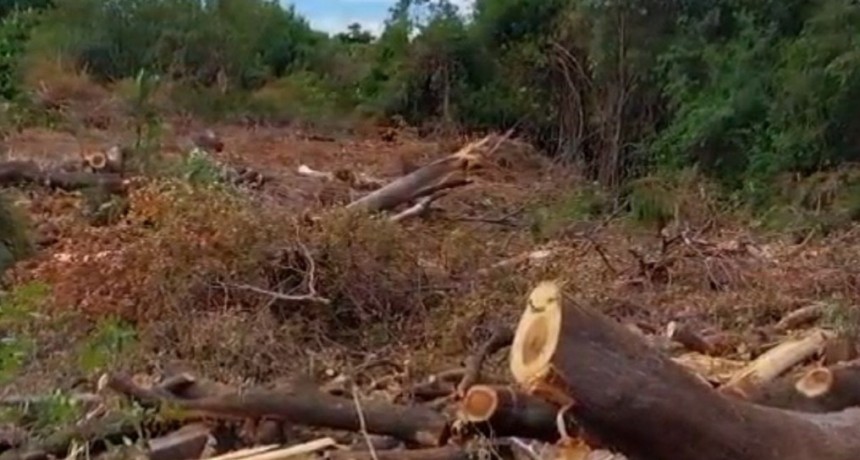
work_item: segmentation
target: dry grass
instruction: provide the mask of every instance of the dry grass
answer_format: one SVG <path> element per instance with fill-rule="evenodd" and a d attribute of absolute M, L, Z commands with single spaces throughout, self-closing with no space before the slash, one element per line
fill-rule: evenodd
<path fill-rule="evenodd" d="M 93 228 L 78 215 L 79 198 L 72 196 L 42 196 L 29 203 L 32 216 L 60 237 L 56 244 L 17 268 L 14 281 L 38 280 L 49 284 L 53 293 L 48 312 L 76 312 L 91 322 L 112 314 L 136 324 L 147 358 L 127 364 L 139 369 L 152 360 L 178 359 L 193 362 L 211 376 L 228 381 L 247 379 L 260 381 L 364 361 L 369 353 L 409 360 L 418 375 L 456 365 L 494 322 L 515 323 L 529 289 L 541 278 L 560 278 L 579 300 L 596 305 L 618 318 L 639 319 L 660 328 L 673 319 L 685 319 L 706 330 L 744 330 L 778 319 L 783 313 L 820 298 L 837 298 L 848 304 L 857 303 L 856 265 L 860 258 L 851 232 L 799 245 L 753 233 L 729 218 L 714 219 L 714 202 L 707 188 L 692 179 L 671 182 L 671 223 L 662 237 L 626 212 L 605 223 L 606 214 L 581 212 L 593 208 L 595 195 L 570 192 L 585 189 L 573 172 L 554 168 L 519 144 L 497 152 L 470 188 L 456 191 L 439 203 L 443 210 L 426 219 L 398 223 L 345 213 L 336 204 L 321 209 L 313 197 L 320 184 L 293 174 L 301 162 L 328 171 L 343 165 L 381 177 L 394 176 L 397 147 L 368 140 L 315 143 L 284 142 L 291 134 L 266 131 L 236 133 L 227 129 L 225 160 L 237 158 L 276 175 L 276 183 L 254 196 L 230 189 L 172 181 L 149 182 L 130 195 L 130 215 L 118 225 Z M 314 292 L 331 304 L 283 300 L 236 286 L 247 285 L 293 296 Z M 497 263 L 540 249 L 550 250 L 548 257 L 492 268 Z M 401 149 L 420 159 L 432 158 L 435 147 L 427 143 L 406 145 Z M 508 216 L 512 225 L 479 221 Z M 542 216 L 552 216 L 551 228 Z"/>
<path fill-rule="evenodd" d="M 108 89 L 96 83 L 84 72 L 72 68 L 70 64 L 56 57 L 39 56 L 30 58 L 24 63 L 23 82 L 25 87 L 29 88 L 36 112 L 55 113 L 78 129 L 93 128 L 102 130 L 117 127 L 121 122 L 123 114 L 123 102 Z"/>

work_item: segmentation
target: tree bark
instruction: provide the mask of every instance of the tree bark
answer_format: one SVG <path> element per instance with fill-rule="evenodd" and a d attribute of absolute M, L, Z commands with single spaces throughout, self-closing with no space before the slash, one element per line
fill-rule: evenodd
<path fill-rule="evenodd" d="M 789 375 L 759 389 L 750 395 L 749 401 L 762 405 L 805 412 L 823 413 L 840 411 L 848 408 L 860 406 L 860 362 L 842 363 L 828 367 L 820 367 L 812 369 L 802 374 L 799 378 L 795 375 Z"/>
<path fill-rule="evenodd" d="M 218 418 L 261 419 L 279 420 L 301 425 L 358 432 L 362 429 L 359 413 L 354 400 L 325 394 L 313 388 L 302 387 L 269 389 L 259 388 L 193 399 L 183 399 L 157 391 L 142 389 L 127 378 L 119 376 L 110 376 L 108 385 L 111 389 L 143 401 L 166 403 L 191 412 Z M 420 407 L 409 407 L 380 402 L 361 402 L 360 407 L 368 433 L 391 436 L 404 441 L 426 446 L 438 446 L 443 444 L 448 436 L 449 426 L 445 417 L 435 411 Z"/>
<path fill-rule="evenodd" d="M 453 174 L 466 171 L 477 162 L 478 157 L 475 151 L 485 146 L 492 137 L 488 136 L 481 140 L 467 145 L 458 152 L 429 164 L 411 173 L 396 180 L 385 186 L 354 201 L 347 206 L 348 209 L 360 209 L 372 212 L 376 212 L 390 210 L 417 197 L 420 192 L 444 182 Z"/>
<path fill-rule="evenodd" d="M 530 393 L 541 396 L 569 410 L 585 432 L 596 437 L 601 443 L 629 457 L 656 460 L 696 459 L 701 460 L 845 460 L 860 458 L 860 408 L 827 414 L 811 414 L 766 407 L 720 394 L 663 355 L 648 347 L 642 339 L 602 314 L 565 298 L 560 288 L 552 283 L 542 283 L 531 293 L 528 306 L 520 321 L 511 353 L 511 369 L 517 382 Z"/>
<path fill-rule="evenodd" d="M 476 385 L 470 388 L 461 402 L 459 409 L 460 417 L 480 434 L 489 437 L 515 437 L 531 439 L 552 443 L 559 442 L 560 436 L 557 420 L 559 408 L 537 397 L 517 392 L 511 388 L 495 386 Z"/>

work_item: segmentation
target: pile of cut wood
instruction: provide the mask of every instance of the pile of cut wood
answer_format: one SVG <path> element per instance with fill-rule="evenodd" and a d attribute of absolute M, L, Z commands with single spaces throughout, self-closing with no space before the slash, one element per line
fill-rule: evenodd
<path fill-rule="evenodd" d="M 236 389 L 180 371 L 162 377 L 152 384 L 143 384 L 126 375 L 106 374 L 100 382 L 96 402 L 110 394 L 134 401 L 154 420 L 147 430 L 170 433 L 140 442 L 137 453 L 153 460 L 187 460 L 201 458 L 240 460 L 276 460 L 297 458 L 442 460 L 471 458 L 703 460 L 827 460 L 860 458 L 860 364 L 849 360 L 824 366 L 817 359 L 836 337 L 831 331 L 817 329 L 800 338 L 776 346 L 720 384 L 696 372 L 687 359 L 673 358 L 637 333 L 593 309 L 575 302 L 556 283 L 544 282 L 533 290 L 516 330 L 500 327 L 459 369 L 434 376 L 387 400 L 363 398 L 354 378 L 342 375 L 323 386 L 297 381 L 289 385 Z M 84 448 L 92 456 L 105 449 L 105 441 L 142 438 L 141 426 L 117 415 L 99 415 L 96 408 L 81 424 L 48 440 L 33 441 L 8 450 L 0 458 L 32 460 L 70 455 Z M 487 381 L 480 371 L 486 358 L 508 347 L 511 382 Z M 670 338 L 685 343 L 708 342 L 674 323 L 670 328 Z M 810 320 L 813 309 L 809 308 L 785 318 L 774 330 Z M 301 427 L 314 429 L 311 442 L 306 434 L 298 434 Z M 374 381 L 370 387 L 383 388 L 386 382 Z"/>

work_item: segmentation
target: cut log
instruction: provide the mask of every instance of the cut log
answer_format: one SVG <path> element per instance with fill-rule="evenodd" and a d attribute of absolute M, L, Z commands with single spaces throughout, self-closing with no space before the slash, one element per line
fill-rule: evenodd
<path fill-rule="evenodd" d="M 263 388 L 252 389 L 214 396 L 188 400 L 140 387 L 126 377 L 114 375 L 110 377 L 109 387 L 123 394 L 148 402 L 157 401 L 198 415 L 219 418 L 254 419 L 267 419 L 284 421 L 307 426 L 359 432 L 361 428 L 361 421 L 354 400 L 325 394 L 313 388 L 300 387 L 267 389 Z M 421 407 L 409 407 L 381 402 L 362 402 L 361 408 L 368 433 L 395 437 L 404 441 L 426 446 L 439 446 L 447 439 L 449 427 L 446 418 L 437 412 Z"/>
<path fill-rule="evenodd" d="M 757 404 L 792 410 L 817 413 L 834 412 L 854 407 L 860 407 L 860 362 L 841 363 L 830 367 L 817 367 L 807 371 L 799 376 L 791 375 L 777 380 L 751 394 L 749 400 Z"/>
<path fill-rule="evenodd" d="M 210 436 L 210 431 L 205 425 L 199 424 L 192 424 L 184 427 L 172 433 L 165 436 L 149 440 L 148 443 L 148 456 L 149 460 L 179 460 L 198 459 L 205 448 Z"/>
<path fill-rule="evenodd" d="M 541 283 L 531 294 L 528 306 L 519 323 L 512 348 L 510 366 L 515 379 L 529 393 L 541 396 L 570 411 L 581 428 L 606 446 L 629 457 L 656 460 L 694 459 L 701 460 L 846 460 L 860 458 L 860 408 L 829 414 L 812 414 L 766 407 L 723 395 L 706 386 L 667 357 L 650 348 L 638 337 L 601 313 L 565 298 L 556 283 Z"/>
<path fill-rule="evenodd" d="M 719 389 L 722 393 L 745 397 L 759 387 L 771 381 L 823 350 L 827 342 L 835 336 L 832 332 L 821 330 L 816 330 L 809 333 L 804 338 L 784 342 L 763 354 L 741 371 L 731 380 Z"/>
<path fill-rule="evenodd" d="M 23 161 L 9 161 L 0 163 L 0 186 L 17 186 L 30 184 L 71 191 L 94 187 L 102 187 L 114 194 L 121 192 L 125 189 L 125 181 L 117 174 L 100 174 L 85 172 L 76 172 L 43 170 L 35 162 Z"/>
<path fill-rule="evenodd" d="M 480 157 L 476 152 L 485 147 L 489 142 L 492 136 L 488 136 L 481 140 L 468 144 L 459 151 L 447 157 L 438 160 L 394 181 L 389 184 L 354 201 L 347 206 L 348 209 L 359 209 L 374 212 L 390 210 L 401 204 L 414 200 L 418 193 L 446 181 L 451 176 L 459 172 L 465 172 L 478 163 Z"/>
<path fill-rule="evenodd" d="M 470 388 L 461 402 L 459 409 L 460 418 L 482 435 L 488 437 L 514 437 L 531 439 L 552 443 L 558 442 L 560 438 L 558 423 L 559 408 L 537 397 L 517 392 L 508 387 L 477 385 Z"/>

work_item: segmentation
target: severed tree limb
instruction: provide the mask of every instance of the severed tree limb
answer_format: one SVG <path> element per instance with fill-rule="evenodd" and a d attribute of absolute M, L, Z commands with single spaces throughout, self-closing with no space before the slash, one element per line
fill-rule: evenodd
<path fill-rule="evenodd" d="M 426 446 L 440 446 L 448 436 L 449 425 L 445 417 L 437 412 L 422 407 L 409 407 L 380 402 L 363 402 L 360 415 L 352 400 L 322 393 L 316 389 L 303 387 L 270 389 L 260 388 L 189 400 L 155 394 L 139 387 L 127 377 L 112 375 L 109 387 L 121 393 L 138 398 L 142 396 L 158 398 L 161 403 L 195 414 L 219 418 L 260 419 L 280 420 L 302 425 L 358 432 L 362 429 L 361 414 L 365 420 L 366 431 L 371 434 L 388 435 L 404 441 Z"/>
<path fill-rule="evenodd" d="M 557 421 L 559 408 L 537 397 L 517 392 L 511 388 L 498 386 L 477 385 L 470 388 L 461 402 L 458 410 L 461 419 L 483 435 L 489 437 L 514 437 L 538 440 L 550 443 L 559 442 L 560 436 Z"/>
<path fill-rule="evenodd" d="M 429 210 L 431 205 L 448 194 L 451 189 L 471 184 L 471 180 L 449 180 L 437 185 L 429 187 L 416 193 L 414 198 L 418 200 L 413 206 L 389 218 L 390 222 L 397 222 L 405 220 L 409 218 L 422 215 Z"/>
<path fill-rule="evenodd" d="M 783 317 L 774 327 L 774 331 L 778 333 L 784 333 L 790 330 L 804 326 L 814 322 L 820 318 L 824 312 L 824 304 L 816 303 L 799 309 L 792 312 Z"/>
<path fill-rule="evenodd" d="M 84 189 L 92 187 L 102 187 L 112 193 L 120 193 L 124 191 L 126 183 L 119 174 L 99 174 L 87 172 L 71 172 L 58 170 L 54 171 L 44 169 L 34 162 L 28 161 L 8 161 L 0 163 L 0 186 L 15 186 L 27 184 L 43 185 L 47 187 L 71 191 Z"/>
<path fill-rule="evenodd" d="M 823 413 L 840 411 L 852 407 L 860 407 L 860 361 L 852 361 L 828 367 L 816 367 L 805 372 L 800 375 L 790 375 L 775 381 L 770 384 L 758 389 L 749 396 L 749 401 L 762 405 L 805 412 Z"/>
<path fill-rule="evenodd" d="M 650 348 L 638 337 L 619 324 L 593 309 L 574 303 L 555 283 L 541 283 L 530 295 L 529 304 L 519 322 L 511 354 L 511 369 L 516 381 L 528 392 L 566 408 L 584 431 L 596 437 L 604 445 L 631 458 L 658 460 L 694 459 L 701 460 L 848 460 L 860 458 L 860 408 L 825 414 L 814 414 L 776 409 L 725 396 L 704 385 L 667 357 Z"/>
<path fill-rule="evenodd" d="M 493 332 L 490 338 L 471 356 L 466 360 L 465 367 L 466 371 L 457 386 L 457 395 L 462 398 L 468 389 L 473 385 L 479 381 L 482 366 L 487 358 L 493 355 L 502 349 L 511 345 L 514 338 L 514 333 L 509 327 L 499 326 Z"/>
<path fill-rule="evenodd" d="M 823 349 L 827 342 L 835 335 L 831 332 L 823 330 L 814 330 L 802 338 L 785 342 L 767 351 L 738 373 L 735 377 L 720 388 L 721 392 L 742 397 L 754 391 L 756 387 L 760 387 L 781 375 L 796 365 L 808 359 Z"/>
<path fill-rule="evenodd" d="M 387 185 L 364 196 L 347 205 L 347 209 L 359 209 L 374 212 L 390 210 L 404 203 L 414 200 L 417 194 L 445 181 L 452 175 L 461 172 L 465 172 L 479 162 L 479 156 L 477 151 L 486 147 L 492 136 L 487 136 L 481 140 L 466 145 L 460 151 L 431 163 L 407 175 L 403 176 Z"/>

